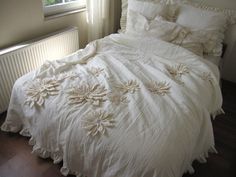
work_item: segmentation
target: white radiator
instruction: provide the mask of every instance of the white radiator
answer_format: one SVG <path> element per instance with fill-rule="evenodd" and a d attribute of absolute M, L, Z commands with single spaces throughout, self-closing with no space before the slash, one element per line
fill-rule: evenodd
<path fill-rule="evenodd" d="M 75 27 L 71 27 L 64 30 L 53 33 L 36 40 L 26 42 L 0 51 L 0 113 L 6 111 L 9 104 L 10 97 L 13 85 L 16 80 L 23 75 L 35 69 L 44 63 L 45 60 L 52 60 L 59 59 L 78 50 L 79 48 L 78 29 Z"/>

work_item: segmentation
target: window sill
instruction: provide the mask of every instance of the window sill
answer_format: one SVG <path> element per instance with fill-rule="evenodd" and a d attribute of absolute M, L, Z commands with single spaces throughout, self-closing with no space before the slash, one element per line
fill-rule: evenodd
<path fill-rule="evenodd" d="M 61 17 L 77 13 L 83 12 L 87 10 L 85 6 L 84 8 L 79 9 L 66 12 L 59 13 L 55 14 L 49 15 L 44 16 L 44 19 L 45 21 Z"/>

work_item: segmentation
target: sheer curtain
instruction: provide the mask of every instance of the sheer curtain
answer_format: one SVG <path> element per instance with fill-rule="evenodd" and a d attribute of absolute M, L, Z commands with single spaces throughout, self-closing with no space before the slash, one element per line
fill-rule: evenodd
<path fill-rule="evenodd" d="M 88 42 L 89 42 L 96 39 L 101 38 L 113 32 L 115 32 L 116 25 L 115 22 L 116 2 L 114 2 L 118 0 L 87 0 L 87 11 L 88 31 Z"/>

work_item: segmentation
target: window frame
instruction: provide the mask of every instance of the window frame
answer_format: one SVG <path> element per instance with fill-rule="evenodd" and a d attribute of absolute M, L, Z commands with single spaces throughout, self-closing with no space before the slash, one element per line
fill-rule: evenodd
<path fill-rule="evenodd" d="M 45 6 L 44 2 L 43 4 L 43 8 L 44 16 L 46 17 L 60 14 L 77 12 L 83 10 L 87 9 L 86 8 L 86 0 L 81 0 L 73 2 L 74 1 L 70 2 L 65 2 L 65 0 L 61 0 L 64 2 L 58 4 Z"/>

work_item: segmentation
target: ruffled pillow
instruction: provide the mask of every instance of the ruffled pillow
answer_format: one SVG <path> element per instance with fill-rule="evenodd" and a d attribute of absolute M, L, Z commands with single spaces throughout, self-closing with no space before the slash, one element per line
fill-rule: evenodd
<path fill-rule="evenodd" d="M 230 25 L 235 25 L 236 23 L 236 10 L 225 8 L 218 7 L 214 7 L 210 5 L 204 4 L 204 1 L 195 2 L 187 1 L 182 1 L 182 3 L 190 5 L 200 9 L 202 9 L 207 11 L 220 13 L 226 17 L 227 19 L 227 24 Z"/>
<path fill-rule="evenodd" d="M 204 39 L 205 41 L 203 44 L 203 50 L 204 54 L 216 56 L 221 56 L 222 52 L 222 44 L 224 37 L 224 33 L 226 29 L 227 25 L 227 18 L 223 14 L 215 12 L 205 10 L 188 5 L 184 4 L 181 4 L 179 10 L 179 14 L 177 18 L 176 23 L 188 28 L 196 33 L 197 33 L 198 38 Z M 197 41 L 198 43 L 198 39 L 196 39 Z"/>
<path fill-rule="evenodd" d="M 205 43 L 211 38 L 210 34 L 210 31 L 207 35 L 205 31 L 191 31 L 191 30 L 176 23 L 167 21 L 163 17 L 159 16 L 157 16 L 152 20 L 148 20 L 146 17 L 139 13 L 129 9 L 126 31 L 125 33 L 132 36 L 142 37 L 155 38 L 168 42 L 178 45 L 185 48 L 199 56 L 203 56 L 204 46 Z M 204 36 L 209 36 L 207 37 L 202 37 Z M 211 49 L 210 47 L 209 50 Z"/>
<path fill-rule="evenodd" d="M 169 0 L 122 0 L 122 10 L 120 22 L 121 29 L 120 32 L 125 32 L 126 28 L 127 19 L 128 7 L 128 5 L 130 10 L 131 9 L 135 11 L 139 11 L 140 9 L 141 8 L 144 14 L 150 14 L 146 17 L 150 16 L 155 17 L 156 15 L 160 15 L 164 17 L 170 21 L 175 21 L 176 19 L 177 14 L 178 6 L 170 4 Z M 150 12 L 148 11 L 151 10 Z"/>
<path fill-rule="evenodd" d="M 134 36 L 145 37 L 156 38 L 169 42 L 177 43 L 181 44 L 183 39 L 184 39 L 189 32 L 187 29 L 182 27 L 175 23 L 167 21 L 162 17 L 157 15 L 153 20 L 149 20 L 148 18 L 143 15 L 139 13 L 132 10 L 129 10 L 127 23 L 126 34 L 128 34 Z"/>
<path fill-rule="evenodd" d="M 189 28 L 189 32 L 186 36 L 182 41 L 182 43 L 177 44 L 187 49 L 200 56 L 207 55 L 215 56 L 219 56 L 221 55 L 222 47 L 221 41 L 223 40 L 223 36 L 219 36 L 223 34 L 221 34 L 214 30 L 196 30 L 198 31 L 190 30 Z"/>

